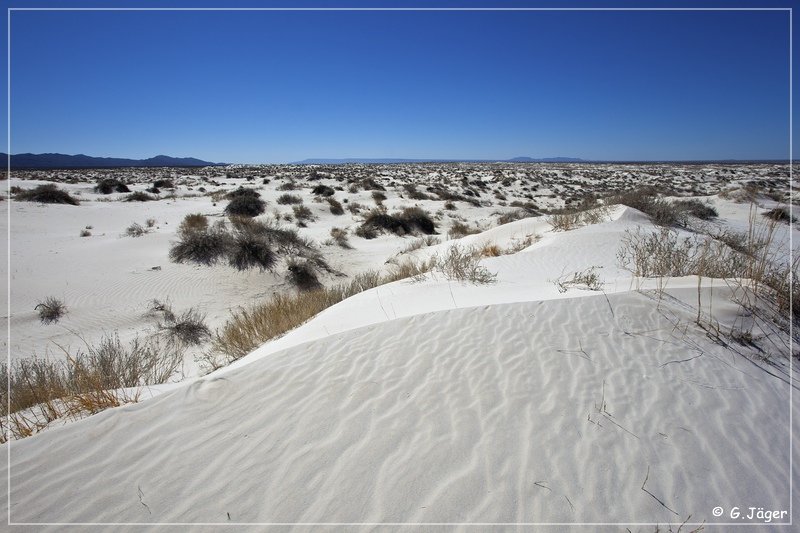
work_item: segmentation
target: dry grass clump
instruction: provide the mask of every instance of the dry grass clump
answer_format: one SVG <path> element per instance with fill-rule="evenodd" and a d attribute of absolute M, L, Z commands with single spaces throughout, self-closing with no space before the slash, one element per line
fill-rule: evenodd
<path fill-rule="evenodd" d="M 301 204 L 304 202 L 300 196 L 290 194 L 286 193 L 288 194 L 283 194 L 277 198 L 276 202 L 281 205 Z"/>
<path fill-rule="evenodd" d="M 148 233 L 149 233 L 149 229 L 135 222 L 134 221 L 126 230 L 125 235 L 132 237 L 140 237 Z"/>
<path fill-rule="evenodd" d="M 256 190 L 251 188 L 246 188 L 241 186 L 236 189 L 225 193 L 224 197 L 229 200 L 232 200 L 239 197 L 245 197 L 260 198 L 260 194 Z"/>
<path fill-rule="evenodd" d="M 192 213 L 185 216 L 178 229 L 178 233 L 181 235 L 197 231 L 203 231 L 207 230 L 209 225 L 207 217 L 205 215 L 198 213 Z"/>
<path fill-rule="evenodd" d="M 234 195 L 225 209 L 226 213 L 231 216 L 250 217 L 255 217 L 265 212 L 266 207 L 266 203 L 260 198 L 256 192 L 249 189 L 238 189 L 241 191 L 252 191 L 256 195 L 248 194 L 242 194 Z"/>
<path fill-rule="evenodd" d="M 497 225 L 502 225 L 526 218 L 528 218 L 534 215 L 528 211 L 523 209 L 517 209 L 500 215 L 497 220 Z"/>
<path fill-rule="evenodd" d="M 292 208 L 295 219 L 300 222 L 312 221 L 314 218 L 311 209 L 304 205 L 294 205 Z"/>
<path fill-rule="evenodd" d="M 277 256 L 271 248 L 269 240 L 265 235 L 247 231 L 238 231 L 234 237 L 231 247 L 229 258 L 229 265 L 240 271 L 247 270 L 251 268 L 258 268 L 263 271 L 266 270 L 272 270 L 277 260 Z"/>
<path fill-rule="evenodd" d="M 435 234 L 435 223 L 430 214 L 420 208 L 412 207 L 391 215 L 381 208 L 375 208 L 368 212 L 361 225 L 356 231 L 357 235 L 367 239 L 373 238 L 383 232 L 389 232 L 402 236 L 419 231 L 426 234 Z"/>
<path fill-rule="evenodd" d="M 793 223 L 797 221 L 796 217 L 791 216 L 789 208 L 785 206 L 780 206 L 782 207 L 777 207 L 762 213 L 763 216 L 771 220 L 780 222 Z"/>
<path fill-rule="evenodd" d="M 451 239 L 455 239 L 470 235 L 481 233 L 481 229 L 476 227 L 471 227 L 463 223 L 464 222 L 455 221 L 451 226 L 448 232 L 448 237 Z"/>
<path fill-rule="evenodd" d="M 158 323 L 158 330 L 160 334 L 166 338 L 169 346 L 194 346 L 199 345 L 211 337 L 211 332 L 205 323 L 205 315 L 195 308 L 191 308 L 178 315 L 175 314 L 170 307 L 164 306 L 163 313 L 164 321 Z"/>
<path fill-rule="evenodd" d="M 596 207 L 589 209 L 565 209 L 554 213 L 548 217 L 547 221 L 552 226 L 554 231 L 567 231 L 587 225 L 596 224 L 604 221 L 608 214 L 608 207 Z"/>
<path fill-rule="evenodd" d="M 325 199 L 329 205 L 331 214 L 339 216 L 340 215 L 344 215 L 344 208 L 340 202 L 333 198 L 330 197 Z"/>
<path fill-rule="evenodd" d="M 463 248 L 457 245 L 449 247 L 443 255 L 437 254 L 431 257 L 424 269 L 434 275 L 441 274 L 448 280 L 481 284 L 487 284 L 496 282 L 496 275 L 480 264 L 481 250 L 473 247 Z M 416 278 L 420 279 L 425 275 L 421 275 Z"/>
<path fill-rule="evenodd" d="M 308 291 L 320 289 L 322 286 L 318 278 L 316 265 L 311 261 L 294 258 L 290 258 L 287 263 L 289 274 L 287 278 L 295 287 L 301 291 Z"/>
<path fill-rule="evenodd" d="M 718 212 L 713 206 L 696 199 L 684 199 L 674 201 L 673 205 L 679 209 L 679 210 L 702 220 L 709 220 L 718 217 Z"/>
<path fill-rule="evenodd" d="M 575 272 L 569 276 L 562 276 L 553 282 L 560 293 L 564 293 L 572 287 L 595 291 L 601 291 L 604 285 L 597 272 L 597 269 L 602 267 L 593 266 L 580 272 Z"/>
<path fill-rule="evenodd" d="M 88 229 L 84 229 L 80 231 L 79 236 L 82 237 L 88 237 L 92 235 L 91 231 Z"/>
<path fill-rule="evenodd" d="M 376 205 L 380 206 L 387 198 L 386 194 L 380 191 L 372 191 L 371 195 L 376 204 Z"/>
<path fill-rule="evenodd" d="M 634 232 L 627 231 L 618 254 L 618 259 L 622 267 L 641 277 L 671 277 L 691 275 L 734 280 L 749 280 L 748 285 L 749 292 L 759 297 L 762 302 L 771 302 L 779 313 L 786 313 L 792 308 L 795 321 L 800 315 L 800 289 L 790 282 L 797 274 L 799 259 L 788 265 L 777 256 L 771 245 L 778 221 L 772 221 L 764 225 L 757 225 L 752 211 L 748 233 L 744 237 L 739 234 L 723 234 L 727 240 L 723 241 L 710 237 L 702 238 L 697 235 L 679 238 L 676 232 L 664 227 L 658 232 L 647 232 L 639 228 Z M 750 312 L 757 312 L 757 306 L 754 301 L 741 302 Z"/>
<path fill-rule="evenodd" d="M 179 263 L 192 262 L 208 266 L 214 265 L 228 254 L 232 246 L 232 237 L 223 223 L 218 223 L 213 226 L 186 232 L 179 233 L 180 240 L 170 249 L 169 256 L 171 261 Z"/>
<path fill-rule="evenodd" d="M 134 201 L 138 202 L 153 201 L 157 200 L 157 198 L 146 193 L 142 191 L 136 191 L 126 196 L 124 199 L 125 202 L 134 202 Z"/>
<path fill-rule="evenodd" d="M 165 178 L 159 179 L 154 181 L 152 185 L 153 189 L 163 189 L 161 188 L 170 189 L 174 189 L 175 187 L 174 182 L 170 179 Z"/>
<path fill-rule="evenodd" d="M 312 188 L 312 194 L 325 197 L 333 196 L 335 193 L 334 189 L 325 185 L 320 184 Z"/>
<path fill-rule="evenodd" d="M 157 339 L 135 340 L 125 347 L 116 335 L 104 337 L 96 346 L 87 346 L 73 355 L 65 350 L 66 360 L 22 359 L 12 361 L 10 367 L 6 362 L 0 363 L 0 380 L 11 385 L 0 390 L 0 410 L 3 424 L 2 443 L 8 438 L 22 438 L 34 434 L 59 418 L 78 418 L 137 400 L 139 394 L 120 389 L 167 382 L 175 373 L 183 360 L 181 353 L 161 347 Z"/>
<path fill-rule="evenodd" d="M 399 252 L 399 254 L 406 254 L 420 249 L 426 247 L 432 246 L 441 243 L 440 239 L 434 236 L 424 236 L 426 237 L 421 237 L 413 241 Z"/>
<path fill-rule="evenodd" d="M 330 231 L 331 237 L 337 245 L 345 249 L 353 249 L 353 246 L 349 243 L 347 230 L 337 227 L 333 227 Z"/>
<path fill-rule="evenodd" d="M 123 193 L 131 192 L 128 186 L 120 180 L 112 178 L 106 178 L 97 183 L 94 188 L 95 192 L 103 194 L 110 194 L 114 192 Z"/>
<path fill-rule="evenodd" d="M 34 309 L 39 311 L 38 312 L 39 317 L 42 324 L 49 324 L 58 322 L 62 316 L 66 313 L 67 309 L 63 301 L 51 296 L 46 298 L 37 304 Z"/>
<path fill-rule="evenodd" d="M 57 188 L 54 184 L 43 184 L 29 190 L 20 190 L 14 197 L 16 200 L 43 203 L 58 204 L 79 205 L 79 201 L 67 192 Z"/>

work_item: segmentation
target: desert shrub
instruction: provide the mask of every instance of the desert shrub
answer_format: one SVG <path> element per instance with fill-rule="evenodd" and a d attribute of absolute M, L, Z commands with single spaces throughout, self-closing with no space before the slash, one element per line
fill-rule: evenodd
<path fill-rule="evenodd" d="M 599 207 L 585 210 L 581 209 L 562 209 L 550 215 L 547 220 L 552 226 L 554 231 L 566 231 L 586 225 L 599 223 L 603 221 L 608 214 L 608 208 L 604 207 Z"/>
<path fill-rule="evenodd" d="M 170 249 L 169 256 L 173 262 L 182 263 L 187 261 L 205 265 L 212 265 L 228 254 L 232 246 L 232 238 L 223 225 L 219 224 L 205 230 L 179 234 L 180 240 Z"/>
<path fill-rule="evenodd" d="M 479 253 L 480 257 L 498 257 L 504 254 L 504 250 L 496 244 L 492 243 L 487 243 L 479 248 Z"/>
<path fill-rule="evenodd" d="M 435 254 L 421 270 L 429 271 L 435 274 L 441 274 L 449 280 L 481 284 L 488 284 L 496 281 L 496 275 L 490 272 L 480 264 L 480 250 L 473 248 L 463 248 L 457 245 L 449 247 L 443 255 Z"/>
<path fill-rule="evenodd" d="M 295 181 L 291 180 L 288 181 L 282 184 L 277 187 L 277 190 L 284 191 L 295 190 L 299 189 L 299 187 Z"/>
<path fill-rule="evenodd" d="M 127 202 L 132 202 L 136 201 L 138 202 L 153 201 L 158 199 L 142 191 L 137 191 L 127 195 L 123 200 Z"/>
<path fill-rule="evenodd" d="M 572 287 L 583 288 L 594 291 L 601 291 L 604 285 L 597 272 L 597 269 L 602 267 L 593 266 L 585 270 L 579 272 L 575 272 L 569 276 L 562 276 L 553 282 L 560 293 L 564 293 Z"/>
<path fill-rule="evenodd" d="M 322 286 L 317 276 L 315 265 L 309 261 L 299 260 L 293 258 L 288 261 L 287 266 L 289 273 L 287 279 L 297 288 L 302 291 L 308 291 L 321 288 Z"/>
<path fill-rule="evenodd" d="M 532 216 L 529 212 L 523 209 L 517 209 L 502 214 L 498 217 L 497 222 L 498 225 L 502 225 L 519 220 Z"/>
<path fill-rule="evenodd" d="M 441 242 L 439 238 L 432 236 L 424 236 L 426 237 L 421 237 L 413 241 L 399 252 L 399 254 L 404 254 L 412 252 L 420 249 L 424 247 L 432 246 L 440 243 Z"/>
<path fill-rule="evenodd" d="M 240 271 L 258 267 L 261 271 L 272 269 L 277 259 L 276 255 L 271 248 L 268 238 L 264 235 L 248 231 L 240 231 L 234 238 L 231 247 L 229 258 L 229 264 L 233 267 Z"/>
<path fill-rule="evenodd" d="M 435 224 L 430 214 L 424 210 L 418 207 L 409 207 L 403 209 L 396 217 L 403 221 L 412 228 L 416 229 L 425 234 L 431 235 L 435 233 Z"/>
<path fill-rule="evenodd" d="M 407 183 L 403 185 L 404 190 L 409 198 L 415 200 L 427 200 L 431 198 L 431 197 L 424 193 L 418 190 L 414 184 Z"/>
<path fill-rule="evenodd" d="M 326 198 L 329 205 L 331 214 L 339 216 L 340 215 L 344 215 L 344 210 L 342 204 L 334 198 Z"/>
<path fill-rule="evenodd" d="M 87 229 L 83 229 L 80 233 L 80 237 L 88 237 L 92 235 L 91 231 Z"/>
<path fill-rule="evenodd" d="M 335 190 L 332 188 L 321 184 L 314 187 L 313 186 L 312 193 L 319 196 L 327 197 L 335 195 Z"/>
<path fill-rule="evenodd" d="M 611 197 L 606 204 L 623 204 L 638 210 L 648 215 L 655 224 L 668 227 L 677 225 L 682 226 L 687 226 L 687 211 L 674 203 L 669 202 L 659 197 L 655 188 L 651 187 L 646 187 L 630 191 Z"/>
<path fill-rule="evenodd" d="M 248 195 L 240 195 L 234 197 L 225 208 L 225 212 L 229 215 L 253 217 L 257 216 L 265 212 L 266 204 L 263 200 L 256 196 Z"/>
<path fill-rule="evenodd" d="M 348 239 L 348 233 L 346 229 L 339 228 L 334 226 L 330 231 L 331 238 L 341 247 L 347 249 L 351 249 L 353 248 Z"/>
<path fill-rule="evenodd" d="M 51 296 L 46 298 L 37 304 L 34 309 L 38 311 L 39 317 L 42 324 L 49 324 L 58 322 L 62 316 L 66 313 L 67 309 L 63 301 Z"/>
<path fill-rule="evenodd" d="M 185 216 L 178 229 L 178 234 L 184 234 L 199 231 L 206 231 L 209 225 L 207 218 L 205 215 L 198 213 L 192 213 Z"/>
<path fill-rule="evenodd" d="M 350 202 L 347 207 L 348 211 L 353 215 L 358 215 L 364 208 L 364 206 L 357 202 Z"/>
<path fill-rule="evenodd" d="M 43 184 L 29 190 L 22 190 L 16 194 L 15 200 L 43 203 L 79 205 L 79 201 L 67 192 L 57 188 L 54 184 Z"/>
<path fill-rule="evenodd" d="M 97 183 L 94 188 L 95 192 L 103 194 L 110 194 L 114 192 L 123 193 L 131 192 L 130 191 L 129 187 L 124 183 L 119 180 L 111 178 L 106 178 Z"/>
<path fill-rule="evenodd" d="M 367 239 L 372 238 L 382 231 L 388 231 L 401 236 L 411 232 L 412 228 L 405 220 L 388 214 L 383 209 L 373 209 L 365 216 L 361 226 L 355 233 Z"/>
<path fill-rule="evenodd" d="M 199 345 L 211 337 L 211 332 L 205 323 L 205 316 L 195 308 L 191 308 L 177 316 L 170 308 L 169 311 L 164 313 L 164 321 L 158 323 L 158 330 L 160 334 L 166 338 L 170 346 L 194 346 Z"/>
<path fill-rule="evenodd" d="M 140 237 L 148 233 L 149 231 L 148 229 L 139 224 L 135 222 L 129 226 L 126 230 L 125 235 L 132 237 Z"/>
<path fill-rule="evenodd" d="M 304 202 L 300 196 L 290 194 L 286 193 L 288 194 L 283 194 L 276 199 L 277 203 L 281 205 L 301 204 Z"/>
<path fill-rule="evenodd" d="M 260 194 L 255 189 L 240 187 L 234 190 L 225 193 L 225 198 L 229 200 L 233 200 L 240 197 L 245 197 L 260 198 Z"/>
<path fill-rule="evenodd" d="M 674 200 L 673 204 L 680 210 L 702 220 L 709 220 L 718 216 L 718 212 L 713 206 L 695 199 Z"/>
<path fill-rule="evenodd" d="M 387 199 L 387 195 L 382 192 L 378 191 L 374 191 L 370 194 L 377 205 L 381 205 L 383 201 Z"/>
<path fill-rule="evenodd" d="M 166 188 L 169 189 L 174 189 L 175 185 L 171 179 L 163 178 L 165 179 L 159 179 L 153 182 L 152 187 L 158 189 Z"/>
<path fill-rule="evenodd" d="M 771 220 L 782 222 L 789 222 L 793 223 L 797 220 L 795 217 L 791 216 L 789 208 L 785 206 L 777 207 L 762 213 L 763 216 Z"/>
<path fill-rule="evenodd" d="M 294 217 L 299 221 L 313 220 L 313 215 L 311 209 L 306 206 L 301 204 L 302 205 L 293 205 L 293 211 Z"/>
<path fill-rule="evenodd" d="M 444 206 L 445 209 L 448 210 L 457 210 L 457 207 L 455 203 L 451 201 L 447 200 L 449 201 L 445 201 Z"/>
<path fill-rule="evenodd" d="M 476 234 L 482 231 L 478 228 L 473 228 L 459 221 L 455 221 L 451 226 L 448 232 L 448 238 L 455 239 L 470 235 Z"/>

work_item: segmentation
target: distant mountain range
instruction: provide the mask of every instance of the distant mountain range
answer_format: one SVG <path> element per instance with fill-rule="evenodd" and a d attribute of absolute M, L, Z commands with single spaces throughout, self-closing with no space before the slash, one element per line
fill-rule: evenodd
<path fill-rule="evenodd" d="M 294 162 L 290 164 L 346 164 L 351 163 L 368 164 L 372 163 L 381 164 L 412 163 L 433 163 L 456 162 L 487 163 L 485 162 L 514 162 L 537 163 L 555 163 L 586 162 L 582 159 L 566 157 L 538 158 L 522 157 L 517 157 L 510 159 L 406 159 L 376 158 L 350 158 L 338 159 L 312 158 Z"/>
<path fill-rule="evenodd" d="M 100 157 L 93 157 L 82 154 L 70 155 L 55 153 L 36 154 L 29 153 L 11 154 L 11 169 L 55 169 L 78 168 L 107 168 L 130 167 L 197 167 L 223 165 L 225 163 L 213 163 L 194 158 L 179 158 L 163 155 L 159 155 L 146 159 L 135 159 Z M 0 160 L 3 166 L 7 166 L 7 154 L 0 152 Z"/>

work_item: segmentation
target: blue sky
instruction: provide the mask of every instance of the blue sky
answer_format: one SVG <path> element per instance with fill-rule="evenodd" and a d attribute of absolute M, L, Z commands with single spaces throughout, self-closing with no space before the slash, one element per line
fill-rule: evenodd
<path fill-rule="evenodd" d="M 789 154 L 788 13 L 778 12 L 181 12 L 14 11 L 11 20 L 11 84 L 12 152 L 54 152 L 141 158 L 164 154 L 230 162 L 284 162 L 313 157 L 497 158 L 566 156 L 610 160 L 730 159 L 786 159 Z"/>

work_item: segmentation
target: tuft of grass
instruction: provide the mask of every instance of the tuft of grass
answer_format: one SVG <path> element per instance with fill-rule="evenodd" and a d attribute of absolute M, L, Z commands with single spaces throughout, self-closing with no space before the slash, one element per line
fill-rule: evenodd
<path fill-rule="evenodd" d="M 419 208 L 404 208 L 401 212 L 390 215 L 382 208 L 376 208 L 367 213 L 361 226 L 356 230 L 356 234 L 368 239 L 373 238 L 382 232 L 387 231 L 402 236 L 418 231 L 427 234 L 435 234 L 435 224 L 430 214 Z"/>
<path fill-rule="evenodd" d="M 329 205 L 331 214 L 339 216 L 344 214 L 344 208 L 340 202 L 333 198 L 325 198 Z"/>
<path fill-rule="evenodd" d="M 209 225 L 207 217 L 205 215 L 198 213 L 194 213 L 190 214 L 187 214 L 179 226 L 178 231 L 179 235 L 190 233 L 197 231 L 206 231 Z"/>
<path fill-rule="evenodd" d="M 560 293 L 564 293 L 572 287 L 582 288 L 587 290 L 598 291 L 602 290 L 604 284 L 597 273 L 597 269 L 602 267 L 593 266 L 579 272 L 574 272 L 570 277 L 563 276 L 553 281 Z"/>
<path fill-rule="evenodd" d="M 266 203 L 257 196 L 247 194 L 234 196 L 224 210 L 228 215 L 246 217 L 255 217 L 265 212 L 266 207 Z"/>
<path fill-rule="evenodd" d="M 67 309 L 63 301 L 51 296 L 39 302 L 34 309 L 38 311 L 39 317 L 42 324 L 46 324 L 57 323 L 64 314 L 66 313 Z"/>
<path fill-rule="evenodd" d="M 336 191 L 332 188 L 321 184 L 316 186 L 312 190 L 312 194 L 325 197 L 329 197 L 334 195 Z"/>
<path fill-rule="evenodd" d="M 129 226 L 126 230 L 125 235 L 132 237 L 140 237 L 148 233 L 149 229 L 146 228 L 139 224 L 135 222 Z"/>
<path fill-rule="evenodd" d="M 376 204 L 376 205 L 380 206 L 387 198 L 386 194 L 380 191 L 375 190 L 371 194 L 371 195 Z"/>
<path fill-rule="evenodd" d="M 476 228 L 471 227 L 464 223 L 459 221 L 455 221 L 451 226 L 447 236 L 451 239 L 455 239 L 470 235 L 481 233 L 480 228 L 474 227 Z"/>
<path fill-rule="evenodd" d="M 198 230 L 179 234 L 180 239 L 178 243 L 174 244 L 169 253 L 170 260 L 177 263 L 192 262 L 209 266 L 214 264 L 227 255 L 232 247 L 232 238 L 223 224 L 217 224 L 204 230 Z"/>
<path fill-rule="evenodd" d="M 314 219 L 311 209 L 304 205 L 294 205 L 292 209 L 295 219 L 300 222 L 315 220 Z"/>
<path fill-rule="evenodd" d="M 225 198 L 229 200 L 233 200 L 240 197 L 260 198 L 260 194 L 255 190 L 251 188 L 246 188 L 241 186 L 234 190 L 225 193 Z"/>
<path fill-rule="evenodd" d="M 277 260 L 277 256 L 270 246 L 270 242 L 265 235 L 250 231 L 238 231 L 232 243 L 229 258 L 229 264 L 233 267 L 240 271 L 246 270 L 252 268 L 258 268 L 263 271 L 272 269 Z"/>
<path fill-rule="evenodd" d="M 125 193 L 131 192 L 129 188 L 126 184 L 119 180 L 111 178 L 106 178 L 97 183 L 94 188 L 95 192 L 103 194 L 111 194 L 112 192 Z"/>
<path fill-rule="evenodd" d="M 174 189 L 175 185 L 171 179 L 163 178 L 165 179 L 159 179 L 153 182 L 152 187 L 155 189 Z"/>
<path fill-rule="evenodd" d="M 211 332 L 205 323 L 205 315 L 201 313 L 196 308 L 191 308 L 178 315 L 173 312 L 171 308 L 167 308 L 164 313 L 164 322 L 159 322 L 158 327 L 159 333 L 167 339 L 169 346 L 194 346 L 202 344 L 206 340 L 211 338 Z"/>
<path fill-rule="evenodd" d="M 80 233 L 80 237 L 88 237 L 92 235 L 91 231 L 87 229 L 83 229 Z"/>
<path fill-rule="evenodd" d="M 79 201 L 67 192 L 57 188 L 54 184 L 43 184 L 29 190 L 21 190 L 17 192 L 14 198 L 20 201 L 26 201 L 42 203 L 58 204 L 79 205 Z"/>
<path fill-rule="evenodd" d="M 316 265 L 310 261 L 293 258 L 288 261 L 287 266 L 289 273 L 287 280 L 301 291 L 308 291 L 320 289 L 322 286 L 317 276 Z"/>
<path fill-rule="evenodd" d="M 300 196 L 286 193 L 288 194 L 283 194 L 277 198 L 276 202 L 281 205 L 301 204 L 304 202 Z"/>
<path fill-rule="evenodd" d="M 788 222 L 794 223 L 797 221 L 796 217 L 791 216 L 789 208 L 785 206 L 780 206 L 782 207 L 777 207 L 762 213 L 762 216 L 774 221 L 783 222 L 790 223 Z"/>
<path fill-rule="evenodd" d="M 349 243 L 347 230 L 337 227 L 333 227 L 330 231 L 331 238 L 335 241 L 337 245 L 345 249 L 353 249 L 353 246 Z"/>
<path fill-rule="evenodd" d="M 137 191 L 127 195 L 123 200 L 127 202 L 131 202 L 138 201 L 136 202 L 154 201 L 158 198 L 148 195 L 147 193 L 141 191 Z"/>
<path fill-rule="evenodd" d="M 183 359 L 182 353 L 162 347 L 157 339 L 153 338 L 143 341 L 135 339 L 125 347 L 115 335 L 103 337 L 97 345 L 86 344 L 85 348 L 74 353 L 64 351 L 66 358 L 57 360 L 50 360 L 33 358 L 13 360 L 9 366 L 6 362 L 0 363 L 0 378 L 10 386 L 0 389 L 0 413 L 6 426 L 0 437 L 2 442 L 9 438 L 25 438 L 43 429 L 55 420 L 62 418 L 75 419 L 126 403 L 138 401 L 138 392 L 128 392 L 123 389 L 166 382 L 176 373 Z"/>

